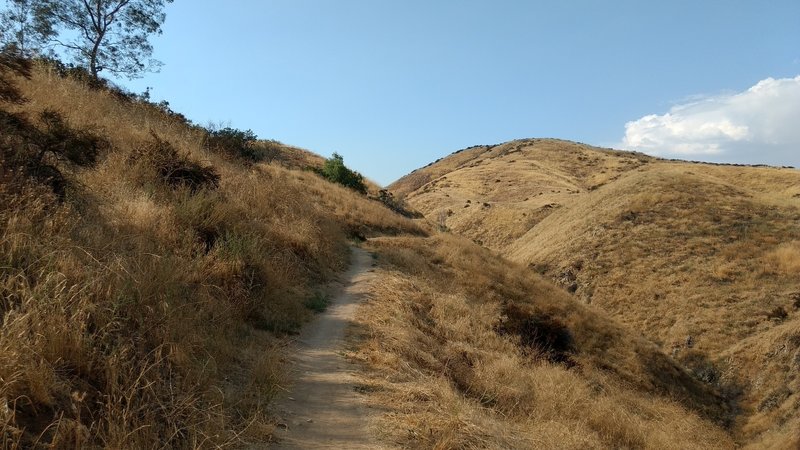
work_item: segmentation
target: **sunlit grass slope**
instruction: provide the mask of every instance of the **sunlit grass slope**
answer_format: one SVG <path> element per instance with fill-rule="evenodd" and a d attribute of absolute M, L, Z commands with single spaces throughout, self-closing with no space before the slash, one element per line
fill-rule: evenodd
<path fill-rule="evenodd" d="M 377 253 L 378 277 L 365 308 L 361 309 L 359 336 L 362 342 L 353 354 L 369 368 L 363 387 L 377 407 L 385 411 L 375 427 L 386 439 L 405 448 L 570 448 L 627 448 L 688 449 L 733 448 L 733 443 L 725 430 L 734 411 L 719 390 L 693 377 L 653 344 L 577 300 L 519 264 L 510 263 L 464 239 L 445 234 L 429 238 L 383 238 L 370 240 L 370 248 Z"/>
<path fill-rule="evenodd" d="M 391 187 L 434 223 L 468 237 L 548 277 L 586 303 L 603 310 L 630 329 L 643 334 L 684 365 L 695 377 L 723 390 L 740 410 L 733 434 L 742 442 L 789 449 L 796 445 L 800 403 L 796 375 L 800 366 L 800 338 L 797 332 L 800 303 L 800 171 L 788 168 L 726 166 L 660 160 L 637 154 L 605 150 L 565 141 L 536 139 L 465 150 L 401 179 Z"/>
<path fill-rule="evenodd" d="M 370 298 L 360 312 L 352 356 L 363 364 L 364 391 L 380 413 L 378 428 L 387 443 L 416 448 L 732 448 L 738 441 L 774 447 L 795 445 L 797 336 L 794 308 L 797 240 L 787 218 L 797 221 L 793 172 L 759 168 L 775 176 L 768 179 L 748 170 L 663 163 L 641 155 L 600 151 L 576 144 L 542 140 L 471 149 L 409 178 L 400 192 L 442 229 L 450 228 L 518 260 L 512 263 L 462 237 L 432 232 L 427 224 L 405 218 L 402 203 L 376 191 L 365 196 L 328 182 L 305 168 L 323 163 L 318 155 L 270 141 L 255 142 L 245 153 L 267 155 L 261 163 L 216 150 L 206 131 L 167 109 L 66 77 L 50 66 L 1 62 L 0 138 L 0 437 L 4 448 L 216 448 L 268 441 L 272 430 L 268 404 L 275 391 L 287 383 L 282 337 L 297 330 L 312 315 L 324 285 L 348 265 L 348 245 L 357 238 L 376 254 L 376 276 Z M 741 264 L 741 268 L 708 269 L 707 277 L 669 278 L 661 295 L 672 306 L 646 314 L 652 292 L 638 284 L 670 276 L 683 264 Z M 741 321 L 722 330 L 723 320 L 703 309 L 717 300 L 685 296 L 684 286 L 741 296 L 727 312 Z M 542 174 L 529 194 L 526 187 L 505 193 L 532 168 Z M 718 231 L 690 235 L 691 222 L 718 227 L 737 239 L 717 238 Z M 661 266 L 634 251 L 641 241 L 660 253 Z M 705 245 L 717 246 L 717 259 L 692 260 Z M 683 211 L 698 203 L 713 211 L 707 216 Z M 564 228 L 542 241 L 537 230 Z M 668 345 L 672 335 L 684 338 L 682 346 Z M 516 178 L 496 174 L 506 166 Z M 688 327 L 669 334 L 665 325 Z"/>
<path fill-rule="evenodd" d="M 279 337 L 298 328 L 312 313 L 306 305 L 316 288 L 348 265 L 348 239 L 355 234 L 422 232 L 416 225 L 375 202 L 299 168 L 320 158 L 297 149 L 277 148 L 270 164 L 246 163 L 209 151 L 205 131 L 152 104 L 130 99 L 59 75 L 53 67 L 33 65 L 27 78 L 25 65 L 7 61 L 2 73 L 6 95 L 0 106 L 2 114 L 0 193 L 0 434 L 1 447 L 211 448 L 268 437 L 270 429 L 265 407 L 285 371 L 278 347 Z"/>

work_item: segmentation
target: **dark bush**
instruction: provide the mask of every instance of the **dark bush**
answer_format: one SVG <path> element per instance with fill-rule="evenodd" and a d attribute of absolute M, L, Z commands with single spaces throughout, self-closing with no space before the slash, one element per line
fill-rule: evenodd
<path fill-rule="evenodd" d="M 108 81 L 102 78 L 97 78 L 93 77 L 89 70 L 83 67 L 70 64 L 66 64 L 59 59 L 47 57 L 42 57 L 37 59 L 40 63 L 47 65 L 57 75 L 62 78 L 70 78 L 82 84 L 90 89 L 97 90 L 107 89 L 109 85 Z"/>
<path fill-rule="evenodd" d="M 150 105 L 158 109 L 171 118 L 193 128 L 201 128 L 193 125 L 191 120 L 181 113 L 174 111 L 168 101 L 164 100 L 157 103 L 150 102 L 149 93 L 149 91 L 138 96 L 139 101 Z"/>
<path fill-rule="evenodd" d="M 99 156 L 109 145 L 106 141 L 87 130 L 71 128 L 56 111 L 46 110 L 39 114 L 41 126 L 37 127 L 23 115 L 0 111 L 0 149 L 5 167 L 25 174 L 50 187 L 60 198 L 64 198 L 66 191 L 66 180 L 60 167 L 64 165 L 82 167 L 87 167 L 95 164 Z"/>
<path fill-rule="evenodd" d="M 546 314 L 536 313 L 531 306 L 508 304 L 504 308 L 504 319 L 494 328 L 499 335 L 510 335 L 517 336 L 521 345 L 537 354 L 542 355 L 550 361 L 564 364 L 571 368 L 575 364 L 570 355 L 574 350 L 572 334 L 566 326 L 558 320 Z"/>
<path fill-rule="evenodd" d="M 764 398 L 763 398 L 758 407 L 758 412 L 773 411 L 782 405 L 793 393 L 787 386 L 780 386 Z"/>
<path fill-rule="evenodd" d="M 2 163 L 4 172 L 12 173 L 36 180 L 39 184 L 47 186 L 62 199 L 65 193 L 65 179 L 59 170 L 42 162 L 47 151 L 38 144 L 43 140 L 40 132 L 27 118 L 19 114 L 15 114 L 0 110 L 0 159 Z"/>
<path fill-rule="evenodd" d="M 40 115 L 40 119 L 43 125 L 40 146 L 45 152 L 49 152 L 76 165 L 87 167 L 95 164 L 99 156 L 100 152 L 108 149 L 109 143 L 104 139 L 87 130 L 70 128 L 58 112 L 51 110 L 45 110 Z"/>
<path fill-rule="evenodd" d="M 779 306 L 766 314 L 767 320 L 776 319 L 779 321 L 784 321 L 788 316 L 787 311 L 783 307 Z"/>
<path fill-rule="evenodd" d="M 0 101 L 18 104 L 22 104 L 25 100 L 12 81 L 7 78 L 8 73 L 15 74 L 29 79 L 31 75 L 31 64 L 29 60 L 15 56 L 13 53 L 0 53 Z"/>
<path fill-rule="evenodd" d="M 325 311 L 329 305 L 331 300 L 323 294 L 319 292 L 315 292 L 313 295 L 308 298 L 305 302 L 305 306 L 309 309 L 317 313 L 321 313 Z"/>
<path fill-rule="evenodd" d="M 705 383 L 713 385 L 718 385 L 721 377 L 720 371 L 708 358 L 705 354 L 698 350 L 690 349 L 679 356 L 678 361 L 697 379 Z"/>
<path fill-rule="evenodd" d="M 359 173 L 348 168 L 344 164 L 343 157 L 337 153 L 333 153 L 332 157 L 326 160 L 322 168 L 317 170 L 319 174 L 331 181 L 352 189 L 362 194 L 366 194 L 367 188 L 364 182 L 363 176 Z"/>
<path fill-rule="evenodd" d="M 254 145 L 258 138 L 252 130 L 245 131 L 227 127 L 219 130 L 209 130 L 207 137 L 207 146 L 210 151 L 217 152 L 229 157 L 243 159 L 250 162 L 258 162 L 264 159 L 263 153 Z"/>
<path fill-rule="evenodd" d="M 375 199 L 377 200 L 393 211 L 408 218 L 414 219 L 423 217 L 423 215 L 417 211 L 411 210 L 403 201 L 398 199 L 390 192 L 382 188 Z"/>
<path fill-rule="evenodd" d="M 263 161 L 270 162 L 281 158 L 285 145 L 277 140 L 271 139 L 269 140 L 261 140 L 254 144 L 255 150 L 259 152 L 258 157 Z"/>
<path fill-rule="evenodd" d="M 180 154 L 170 143 L 162 139 L 152 132 L 152 141 L 134 152 L 130 159 L 131 164 L 139 165 L 144 168 L 146 178 L 154 175 L 163 182 L 172 187 L 188 187 L 192 193 L 202 189 L 213 189 L 218 187 L 220 176 L 213 167 L 202 165 L 189 159 L 187 155 Z"/>

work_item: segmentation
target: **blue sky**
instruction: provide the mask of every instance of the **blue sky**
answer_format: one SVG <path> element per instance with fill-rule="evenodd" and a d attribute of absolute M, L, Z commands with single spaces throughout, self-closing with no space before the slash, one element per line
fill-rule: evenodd
<path fill-rule="evenodd" d="M 221 122 L 326 155 L 339 151 L 349 166 L 384 184 L 459 148 L 529 137 L 555 137 L 604 146 L 636 149 L 666 156 L 740 162 L 762 162 L 800 166 L 800 132 L 788 129 L 799 123 L 800 91 L 800 1 L 688 1 L 332 0 L 178 0 L 169 6 L 163 35 L 154 39 L 156 57 L 165 63 L 160 73 L 122 84 L 138 92 L 151 85 L 154 100 L 165 99 L 196 123 Z M 762 111 L 774 111 L 767 121 Z M 766 80 L 766 89 L 753 88 Z"/>

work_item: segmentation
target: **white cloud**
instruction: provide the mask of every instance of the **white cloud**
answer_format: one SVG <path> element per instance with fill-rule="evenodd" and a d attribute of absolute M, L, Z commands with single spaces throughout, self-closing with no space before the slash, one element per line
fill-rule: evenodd
<path fill-rule="evenodd" d="M 800 166 L 800 77 L 777 79 L 766 78 L 744 92 L 705 97 L 672 107 L 669 112 L 662 115 L 651 114 L 626 124 L 622 147 L 658 156 L 721 162 Z"/>

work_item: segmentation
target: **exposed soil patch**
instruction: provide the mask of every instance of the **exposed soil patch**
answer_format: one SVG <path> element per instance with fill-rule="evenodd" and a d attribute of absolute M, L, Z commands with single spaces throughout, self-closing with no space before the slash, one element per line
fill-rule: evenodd
<path fill-rule="evenodd" d="M 274 411 L 278 418 L 277 442 L 270 448 L 283 449 L 333 448 L 340 449 L 377 449 L 384 448 L 374 441 L 368 427 L 370 411 L 363 403 L 359 389 L 360 385 L 354 375 L 355 369 L 342 354 L 345 344 L 345 332 L 374 275 L 371 270 L 372 258 L 370 254 L 354 247 L 354 262 L 349 271 L 342 276 L 343 287 L 334 298 L 327 310 L 306 326 L 289 352 L 292 356 L 295 383 L 274 403 Z"/>

